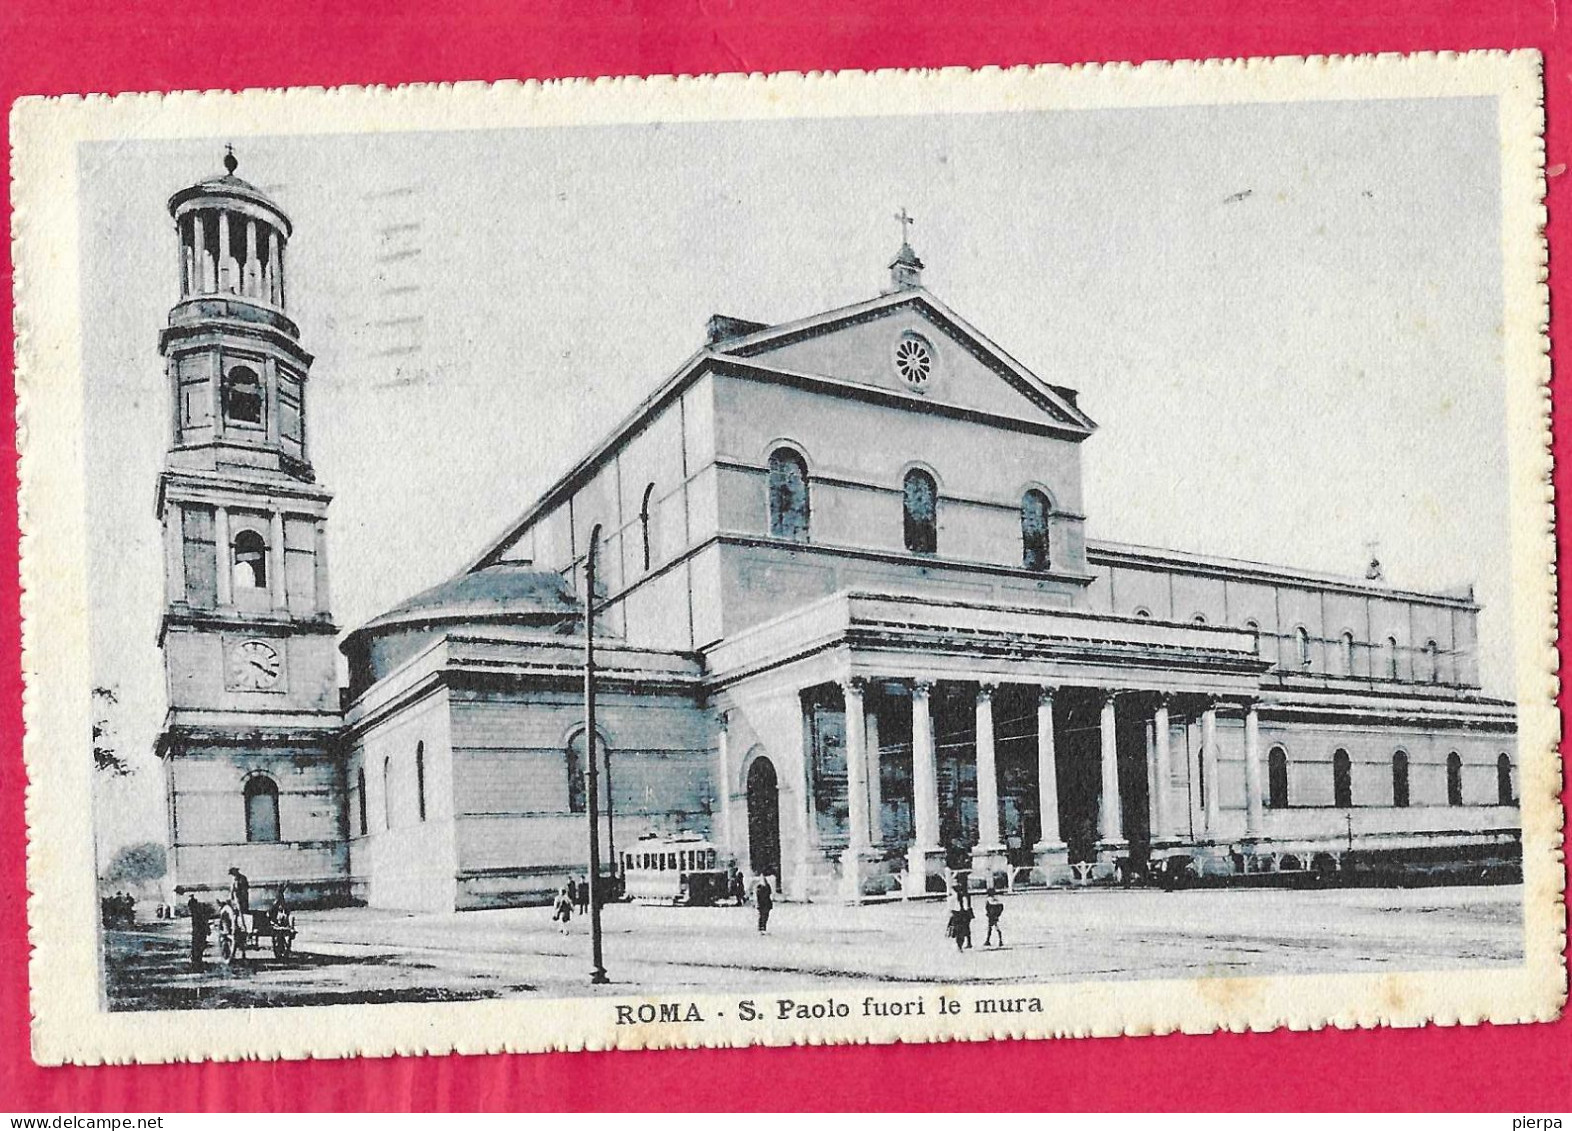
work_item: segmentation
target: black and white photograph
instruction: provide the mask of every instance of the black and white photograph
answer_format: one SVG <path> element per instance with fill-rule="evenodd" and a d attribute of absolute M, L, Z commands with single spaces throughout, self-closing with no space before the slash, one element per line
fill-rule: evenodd
<path fill-rule="evenodd" d="M 71 457 L 81 499 L 63 546 L 79 546 L 83 653 L 67 684 L 80 730 L 29 746 L 88 792 L 33 840 L 33 868 L 53 868 L 94 1014 L 127 1038 L 149 1024 L 148 1053 L 290 1048 L 292 1021 L 371 1007 L 315 1052 L 371 1051 L 432 1008 L 447 1049 L 478 1002 L 578 1010 L 482 1015 L 495 1047 L 1024 1035 L 1259 1024 L 1549 1017 L 1563 999 L 1547 502 L 1532 489 L 1549 468 L 1538 311 L 1538 61 L 1500 55 L 1344 64 L 1290 98 L 1295 60 L 1268 67 L 1270 83 L 1196 67 L 1151 98 L 1128 68 L 1093 93 L 1084 76 L 904 77 L 906 97 L 858 98 L 886 79 L 821 77 L 790 113 L 739 87 L 701 114 L 689 87 L 621 93 L 623 111 L 521 120 L 397 121 L 400 103 L 238 95 L 179 127 L 89 132 L 69 148 L 76 353 L 33 358 L 65 369 L 81 414 L 69 447 L 26 439 L 24 465 Z M 205 1039 L 225 1013 L 267 1019 L 263 1035 Z M 30 680 L 55 663 L 33 617 Z M 72 1060 L 94 1039 L 75 1030 L 52 1045 Z"/>

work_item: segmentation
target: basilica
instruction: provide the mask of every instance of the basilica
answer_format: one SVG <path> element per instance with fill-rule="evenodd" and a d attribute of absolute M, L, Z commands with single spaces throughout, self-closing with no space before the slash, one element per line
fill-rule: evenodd
<path fill-rule="evenodd" d="M 963 873 L 973 885 L 1099 883 L 1152 861 L 1199 877 L 1342 868 L 1351 857 L 1408 859 L 1511 850 L 1519 838 L 1513 704 L 1480 693 L 1473 592 L 1415 592 L 1386 584 L 1377 565 L 1357 578 L 1098 540 L 1082 502 L 1081 447 L 1096 436 L 1095 405 L 1029 371 L 922 284 L 924 265 L 904 238 L 882 294 L 775 326 L 717 314 L 695 332 L 696 351 L 452 578 L 342 635 L 331 614 L 326 556 L 329 497 L 311 467 L 310 368 L 286 285 L 292 224 L 276 202 L 237 175 L 232 154 L 223 173 L 172 196 L 180 291 L 160 340 L 171 398 L 171 441 L 156 500 L 165 535 L 167 600 L 160 631 L 170 703 L 159 749 L 166 770 L 168 831 L 176 890 L 213 893 L 237 865 L 263 893 L 287 883 L 294 899 L 437 911 L 537 902 L 586 868 L 587 765 L 599 769 L 601 839 L 614 865 L 633 865 L 650 836 L 694 835 L 792 901 L 925 897 Z M 586 603 L 599 641 L 598 726 L 587 735 L 583 701 Z"/>

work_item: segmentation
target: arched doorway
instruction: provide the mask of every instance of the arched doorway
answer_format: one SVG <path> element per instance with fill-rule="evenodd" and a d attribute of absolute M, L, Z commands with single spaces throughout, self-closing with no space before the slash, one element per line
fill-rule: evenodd
<path fill-rule="evenodd" d="M 768 757 L 760 756 L 753 761 L 747 773 L 746 792 L 748 827 L 749 864 L 752 874 L 779 877 L 781 858 L 778 785 L 776 772 Z"/>

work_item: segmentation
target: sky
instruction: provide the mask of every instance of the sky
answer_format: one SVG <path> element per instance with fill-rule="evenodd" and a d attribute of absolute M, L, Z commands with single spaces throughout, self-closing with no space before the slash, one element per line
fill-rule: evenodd
<path fill-rule="evenodd" d="M 1426 589 L 1472 584 L 1482 605 L 1480 663 L 1487 692 L 1512 691 L 1496 106 L 1492 99 L 1432 99 L 257 138 L 238 143 L 239 174 L 269 192 L 295 221 L 288 266 L 289 307 L 315 360 L 307 394 L 312 457 L 320 481 L 336 492 L 328 530 L 334 616 L 345 631 L 462 567 L 698 346 L 711 313 L 779 323 L 877 295 L 901 235 L 893 213 L 908 208 L 927 287 L 1047 382 L 1072 387 L 1101 429 L 1083 448 L 1088 536 L 1361 575 L 1373 539 L 1393 585 Z M 202 141 L 84 144 L 79 153 L 92 644 L 96 682 L 118 690 L 113 728 L 139 772 L 106 786 L 97 811 L 104 842 L 163 838 L 162 774 L 150 751 L 165 709 L 156 631 L 163 601 L 161 544 L 153 497 L 168 435 L 169 399 L 156 341 L 179 286 L 170 193 L 220 171 L 225 137 Z"/>

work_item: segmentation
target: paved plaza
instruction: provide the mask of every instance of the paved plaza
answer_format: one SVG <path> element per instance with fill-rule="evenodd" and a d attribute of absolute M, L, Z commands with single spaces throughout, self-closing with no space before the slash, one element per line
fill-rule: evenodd
<path fill-rule="evenodd" d="M 594 990 L 588 985 L 589 921 L 576 917 L 564 935 L 544 907 L 431 915 L 360 909 L 299 913 L 298 954 L 281 963 L 265 953 L 234 969 L 221 965 L 211 945 L 207 971 L 186 968 L 189 923 L 156 921 L 105 933 L 109 1003 L 112 1009 L 185 1008 L 475 999 L 525 995 L 549 997 L 590 993 L 752 991 L 869 983 L 989 984 L 1460 968 L 1514 964 L 1522 958 L 1521 886 L 1412 889 L 1159 891 L 1087 889 L 1031 892 L 1008 896 L 1003 920 L 1007 946 L 985 951 L 980 900 L 974 949 L 960 954 L 944 935 L 944 905 L 930 901 L 857 906 L 777 904 L 766 936 L 758 935 L 752 907 L 691 908 L 615 904 L 604 911 L 605 954 L 612 985 Z"/>

